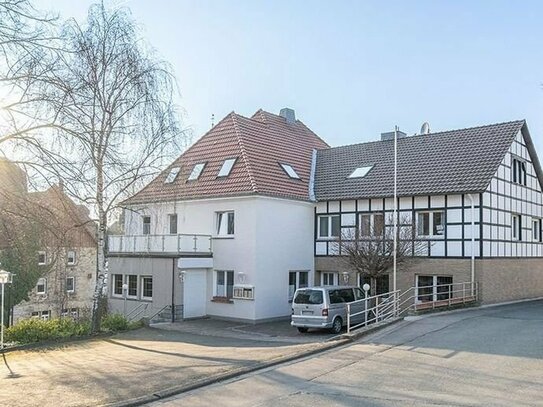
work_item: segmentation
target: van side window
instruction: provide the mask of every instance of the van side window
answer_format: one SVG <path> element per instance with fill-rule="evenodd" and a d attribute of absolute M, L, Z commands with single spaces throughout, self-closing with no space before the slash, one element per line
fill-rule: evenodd
<path fill-rule="evenodd" d="M 353 290 L 351 289 L 341 289 L 343 290 L 338 290 L 340 291 L 340 295 L 342 298 L 344 302 L 352 302 L 355 300 L 354 297 Z"/>
<path fill-rule="evenodd" d="M 344 303 L 345 301 L 342 296 L 340 292 L 340 291 L 344 291 L 342 290 L 330 290 L 329 292 L 330 302 L 331 304 Z"/>

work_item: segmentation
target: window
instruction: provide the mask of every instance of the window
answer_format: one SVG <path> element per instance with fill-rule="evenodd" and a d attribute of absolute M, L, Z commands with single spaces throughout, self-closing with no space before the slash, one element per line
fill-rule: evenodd
<path fill-rule="evenodd" d="M 168 174 L 164 182 L 165 183 L 171 183 L 175 180 L 177 176 L 180 171 L 180 167 L 173 167 Z"/>
<path fill-rule="evenodd" d="M 46 252 L 44 251 L 39 251 L 38 254 L 38 265 L 46 265 L 47 263 L 47 259 Z"/>
<path fill-rule="evenodd" d="M 220 177 L 225 177 L 229 175 L 235 163 L 236 159 L 237 158 L 231 158 L 233 159 L 229 159 L 225 160 L 217 176 Z"/>
<path fill-rule="evenodd" d="M 37 283 L 36 288 L 37 294 L 45 294 L 47 290 L 47 279 L 45 278 L 39 278 Z"/>
<path fill-rule="evenodd" d="M 526 162 L 515 158 L 512 161 L 513 182 L 522 185 L 527 185 L 527 179 Z"/>
<path fill-rule="evenodd" d="M 444 234 L 444 211 L 436 211 L 428 212 L 417 212 L 417 235 L 425 237 L 428 236 L 440 236 Z"/>
<path fill-rule="evenodd" d="M 77 258 L 76 257 L 76 251 L 72 250 L 68 250 L 67 253 L 67 265 L 75 265 L 76 263 Z"/>
<path fill-rule="evenodd" d="M 323 215 L 318 217 L 318 238 L 334 238 L 339 237 L 340 229 L 340 215 Z"/>
<path fill-rule="evenodd" d="M 188 182 L 189 181 L 197 180 L 201 174 L 204 168 L 206 163 L 197 163 L 193 168 L 193 169 L 188 178 Z"/>
<path fill-rule="evenodd" d="M 123 294 L 123 275 L 121 274 L 114 274 L 113 277 L 113 295 L 118 296 L 122 296 Z"/>
<path fill-rule="evenodd" d="M 381 213 L 377 213 L 375 214 L 362 214 L 360 217 L 360 233 L 361 237 L 382 236 L 384 232 L 384 215 Z"/>
<path fill-rule="evenodd" d="M 79 316 L 79 309 L 77 308 L 69 308 L 65 309 L 62 309 L 61 316 L 62 317 L 71 317 L 75 320 L 77 320 Z"/>
<path fill-rule="evenodd" d="M 151 217 L 149 216 L 144 216 L 142 217 L 143 223 L 143 228 L 142 233 L 145 235 L 149 235 L 151 230 Z"/>
<path fill-rule="evenodd" d="M 365 283 L 369 284 L 370 286 L 371 295 L 376 295 L 385 294 L 389 292 L 389 274 L 384 274 L 379 276 L 375 278 L 374 282 L 373 284 L 377 287 L 372 287 L 372 279 L 369 277 L 359 273 L 359 279 L 358 284 L 361 289 Z M 370 293 L 367 294 L 370 295 Z"/>
<path fill-rule="evenodd" d="M 308 287 L 308 280 L 309 271 L 290 271 L 289 274 L 289 280 L 288 299 L 291 303 L 296 289 L 301 288 Z"/>
<path fill-rule="evenodd" d="M 355 300 L 353 291 L 352 287 L 348 289 L 344 289 L 330 290 L 329 293 L 330 302 L 331 304 L 352 302 Z"/>
<path fill-rule="evenodd" d="M 541 232 L 541 219 L 532 219 L 532 228 L 533 240 L 535 241 L 540 242 L 542 241 Z"/>
<path fill-rule="evenodd" d="M 332 272 L 322 272 L 321 275 L 321 285 L 324 286 L 329 286 L 338 285 L 338 273 Z"/>
<path fill-rule="evenodd" d="M 75 292 L 75 277 L 67 277 L 66 280 L 66 292 L 71 293 Z"/>
<path fill-rule="evenodd" d="M 50 319 L 51 313 L 48 309 L 47 311 L 40 311 L 39 314 L 39 318 L 40 318 L 45 321 Z"/>
<path fill-rule="evenodd" d="M 128 290 L 127 296 L 130 297 L 137 297 L 138 291 L 138 277 L 135 275 L 127 275 L 126 278 L 127 278 Z"/>
<path fill-rule="evenodd" d="M 429 276 L 417 275 L 416 279 L 417 295 L 417 302 L 428 302 L 446 300 L 452 297 L 452 290 L 453 278 L 449 276 Z"/>
<path fill-rule="evenodd" d="M 372 166 L 367 166 L 363 167 L 360 167 L 355 169 L 348 177 L 349 178 L 361 178 L 367 175 L 367 173 L 374 167 Z"/>
<path fill-rule="evenodd" d="M 177 234 L 177 221 L 178 219 L 177 214 L 169 214 L 168 217 L 169 229 L 169 233 L 172 234 Z"/>
<path fill-rule="evenodd" d="M 144 276 L 141 278 L 141 282 L 142 290 L 141 295 L 142 299 L 152 300 L 153 292 L 153 280 L 151 276 Z"/>
<path fill-rule="evenodd" d="M 281 166 L 288 176 L 293 179 L 300 179 L 299 175 L 296 172 L 291 165 L 287 164 L 280 163 Z"/>
<path fill-rule="evenodd" d="M 217 212 L 217 236 L 229 236 L 234 235 L 234 214 L 233 210 L 228 212 Z"/>
<path fill-rule="evenodd" d="M 234 271 L 216 271 L 216 281 L 215 294 L 217 297 L 221 297 L 232 298 L 233 294 L 234 276 Z"/>
<path fill-rule="evenodd" d="M 513 214 L 512 217 L 512 223 L 511 221 L 512 229 L 512 240 L 516 240 L 519 241 L 523 239 L 521 239 L 522 233 L 522 220 L 521 216 L 517 214 Z"/>

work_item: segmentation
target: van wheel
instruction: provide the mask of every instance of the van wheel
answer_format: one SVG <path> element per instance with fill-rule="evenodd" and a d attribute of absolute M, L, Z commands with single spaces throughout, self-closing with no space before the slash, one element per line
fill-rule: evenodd
<path fill-rule="evenodd" d="M 304 327 L 299 327 L 297 328 L 300 333 L 306 333 L 308 332 L 308 328 Z"/>
<path fill-rule="evenodd" d="M 335 334 L 339 334 L 340 333 L 342 329 L 343 323 L 342 319 L 340 317 L 336 317 L 333 322 L 331 330 L 331 332 Z"/>

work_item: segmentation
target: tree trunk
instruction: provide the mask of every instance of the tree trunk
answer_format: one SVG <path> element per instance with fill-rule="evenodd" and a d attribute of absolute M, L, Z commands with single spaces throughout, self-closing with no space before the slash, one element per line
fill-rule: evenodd
<path fill-rule="evenodd" d="M 374 296 L 377 295 L 377 288 L 376 284 L 377 280 L 373 275 L 371 278 L 370 276 L 370 296 Z"/>

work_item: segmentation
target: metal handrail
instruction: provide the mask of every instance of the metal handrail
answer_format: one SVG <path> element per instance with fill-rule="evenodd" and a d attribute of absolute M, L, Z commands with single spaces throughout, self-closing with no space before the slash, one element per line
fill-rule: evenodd
<path fill-rule="evenodd" d="M 143 303 L 139 305 L 141 306 L 136 307 L 135 310 L 139 308 L 139 311 L 135 312 L 136 313 L 132 312 L 127 316 L 127 318 L 129 321 L 134 321 L 138 320 L 138 318 L 144 314 L 147 309 L 149 304 L 147 303 Z M 140 307 L 143 305 L 145 307 Z"/>
<path fill-rule="evenodd" d="M 140 303 L 137 307 L 133 308 L 127 315 L 126 313 L 126 318 L 129 319 L 143 307 L 148 308 L 146 307 L 150 304 L 148 303 Z"/>
<path fill-rule="evenodd" d="M 171 309 L 171 305 L 166 305 L 159 310 L 153 314 L 147 317 L 149 321 L 152 321 L 152 319 L 167 309 Z"/>

